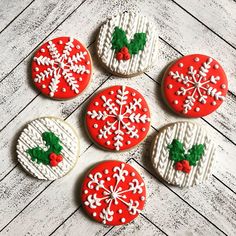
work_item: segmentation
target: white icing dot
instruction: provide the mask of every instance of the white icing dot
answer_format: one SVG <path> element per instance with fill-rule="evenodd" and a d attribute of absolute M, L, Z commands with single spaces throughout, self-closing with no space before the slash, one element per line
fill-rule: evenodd
<path fill-rule="evenodd" d="M 97 213 L 95 212 L 93 212 L 93 216 L 96 217 Z"/>
<path fill-rule="evenodd" d="M 121 222 L 124 223 L 125 223 L 126 219 L 125 221 L 125 218 L 121 218 Z"/>
<path fill-rule="evenodd" d="M 215 64 L 214 67 L 215 69 L 219 69 L 219 65 L 217 64 Z"/>
<path fill-rule="evenodd" d="M 133 178 L 135 176 L 135 172 L 132 172 L 131 175 Z"/>
<path fill-rule="evenodd" d="M 89 202 L 88 203 L 87 201 L 83 203 L 87 206 L 89 205 Z"/>
<path fill-rule="evenodd" d="M 168 89 L 172 89 L 173 87 L 173 85 L 172 84 L 168 84 L 167 87 Z"/>
<path fill-rule="evenodd" d="M 130 143 L 131 145 L 131 141 L 130 141 L 125 142 L 129 145 Z"/>
<path fill-rule="evenodd" d="M 98 135 L 98 139 L 102 139 L 102 135 Z"/>
<path fill-rule="evenodd" d="M 191 85 L 188 83 L 185 85 L 188 87 Z"/>
<path fill-rule="evenodd" d="M 87 52 L 85 50 L 84 55 L 87 55 Z"/>
<path fill-rule="evenodd" d="M 143 108 L 143 111 L 146 112 L 149 110 L 147 108 Z"/>
<path fill-rule="evenodd" d="M 88 190 L 84 190 L 84 194 L 88 194 Z"/>
<path fill-rule="evenodd" d="M 86 64 L 89 65 L 90 63 L 90 61 L 87 61 Z"/>
<path fill-rule="evenodd" d="M 76 49 L 80 49 L 80 46 L 78 45 L 76 45 Z"/>
<path fill-rule="evenodd" d="M 82 80 L 81 76 L 79 79 L 80 83 Z"/>
<path fill-rule="evenodd" d="M 132 96 L 136 96 L 136 93 L 134 92 L 133 91 Z"/>
<path fill-rule="evenodd" d="M 35 67 L 35 71 L 38 72 L 39 70 L 39 68 L 37 67 Z"/>
<path fill-rule="evenodd" d="M 46 85 L 44 84 L 43 83 L 42 88 L 46 88 Z"/>
<path fill-rule="evenodd" d="M 217 104 L 214 100 L 211 104 L 214 106 Z"/>
<path fill-rule="evenodd" d="M 49 96 L 52 97 L 54 96 L 54 93 L 52 92 L 50 92 Z"/>
<path fill-rule="evenodd" d="M 112 143 L 109 141 L 107 141 L 106 144 L 109 145 Z"/>
<path fill-rule="evenodd" d="M 198 97 L 198 95 L 195 95 L 196 100 Z"/>
<path fill-rule="evenodd" d="M 104 172 L 104 174 L 108 174 L 109 173 L 108 169 L 105 169 Z"/>
<path fill-rule="evenodd" d="M 141 130 L 142 130 L 143 132 L 147 130 L 143 127 Z"/>
<path fill-rule="evenodd" d="M 119 203 L 118 201 L 113 204 L 117 205 L 119 204 Z"/>
<path fill-rule="evenodd" d="M 62 92 L 66 92 L 66 88 L 62 88 Z"/>
<path fill-rule="evenodd" d="M 177 105 L 178 104 L 178 100 L 174 100 L 173 103 Z"/>
<path fill-rule="evenodd" d="M 183 80 L 179 78 L 177 81 L 180 82 Z"/>
<path fill-rule="evenodd" d="M 90 71 L 88 70 L 84 71 L 87 73 L 85 74 L 90 74 Z"/>
<path fill-rule="evenodd" d="M 122 214 L 123 210 L 122 212 L 122 209 L 119 209 L 118 212 L 120 214 Z"/>
<path fill-rule="evenodd" d="M 200 60 L 197 56 L 195 59 L 194 57 L 194 61 L 197 62 Z"/>
<path fill-rule="evenodd" d="M 62 45 L 63 43 L 62 39 L 61 41 L 60 39 L 58 43 Z"/>
<path fill-rule="evenodd" d="M 110 181 L 112 179 L 109 177 L 107 177 L 107 181 Z"/>
<path fill-rule="evenodd" d="M 94 103 L 96 107 L 97 106 L 100 104 L 97 102 Z"/>
<path fill-rule="evenodd" d="M 45 52 L 45 49 L 43 48 L 42 47 L 40 51 L 42 52 Z"/>
<path fill-rule="evenodd" d="M 113 93 L 114 95 L 114 91 L 110 91 L 111 96 Z"/>
<path fill-rule="evenodd" d="M 199 112 L 200 110 L 199 106 L 198 108 L 197 106 L 195 109 L 196 112 Z"/>
<path fill-rule="evenodd" d="M 226 87 L 225 83 L 224 85 L 223 83 L 221 86 L 222 89 L 225 89 Z"/>
<path fill-rule="evenodd" d="M 179 67 L 183 67 L 184 66 L 183 63 L 179 63 Z"/>
<path fill-rule="evenodd" d="M 191 95 L 191 93 L 192 92 L 188 91 L 188 94 Z"/>
<path fill-rule="evenodd" d="M 144 195 L 143 197 L 142 195 L 140 198 L 141 201 L 144 201 L 145 199 Z"/>
<path fill-rule="evenodd" d="M 94 124 L 93 126 L 94 128 L 98 128 L 98 124 Z"/>

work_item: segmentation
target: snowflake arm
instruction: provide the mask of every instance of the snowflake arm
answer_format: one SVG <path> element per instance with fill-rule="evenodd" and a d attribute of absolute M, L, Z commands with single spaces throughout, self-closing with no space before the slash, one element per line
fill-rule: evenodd
<path fill-rule="evenodd" d="M 118 108 L 116 107 L 114 102 L 112 102 L 112 99 L 107 99 L 104 95 L 102 96 L 101 97 L 101 98 L 104 102 L 103 107 L 106 107 L 106 110 L 109 111 L 109 114 L 117 115 Z"/>
<path fill-rule="evenodd" d="M 49 41 L 49 45 L 47 47 L 49 50 L 50 54 L 52 58 L 59 61 L 61 56 L 57 49 L 55 44 L 51 41 Z"/>
<path fill-rule="evenodd" d="M 74 78 L 72 73 L 70 73 L 70 70 L 64 68 L 62 71 L 62 74 L 73 91 L 78 94 L 79 92 L 79 85 L 76 79 Z"/>

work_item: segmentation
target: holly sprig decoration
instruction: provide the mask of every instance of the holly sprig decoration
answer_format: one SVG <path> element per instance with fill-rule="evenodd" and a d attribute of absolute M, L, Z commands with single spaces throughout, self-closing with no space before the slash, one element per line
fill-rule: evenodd
<path fill-rule="evenodd" d="M 197 144 L 193 145 L 191 149 L 190 149 L 186 152 L 183 145 L 179 140 L 175 139 L 173 139 L 172 143 L 169 145 L 168 146 L 170 159 L 174 161 L 175 163 L 175 169 L 183 172 L 188 173 L 191 171 L 191 166 L 196 166 L 197 162 L 200 160 L 204 153 L 204 145 L 202 144 Z"/>
<path fill-rule="evenodd" d="M 116 53 L 116 59 L 119 60 L 129 60 L 131 56 L 131 55 L 136 54 L 141 50 L 143 50 L 145 46 L 146 42 L 146 33 L 135 33 L 133 39 L 129 40 L 131 41 L 129 43 L 125 32 L 122 28 L 117 27 L 116 26 L 112 35 L 112 49 L 114 49 Z"/>
<path fill-rule="evenodd" d="M 39 165 L 41 163 L 47 165 L 53 166 L 57 166 L 59 162 L 61 162 L 63 159 L 62 155 L 60 155 L 61 151 L 64 148 L 60 145 L 60 141 L 58 137 L 52 132 L 46 132 L 42 133 L 42 138 L 44 142 L 45 140 L 45 145 L 49 148 L 45 151 L 40 147 L 38 146 L 34 148 L 30 149 L 29 148 L 26 152 L 31 156 L 32 161 L 36 161 Z"/>

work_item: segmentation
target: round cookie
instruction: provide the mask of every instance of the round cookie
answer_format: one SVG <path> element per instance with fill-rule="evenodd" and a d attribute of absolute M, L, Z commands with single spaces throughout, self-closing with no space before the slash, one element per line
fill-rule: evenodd
<path fill-rule="evenodd" d="M 133 88 L 125 86 L 113 86 L 108 88 L 107 88 L 100 92 L 92 98 L 87 108 L 86 117 L 86 127 L 89 135 L 95 143 L 105 149 L 113 151 L 121 151 L 129 149 L 140 143 L 146 136 L 150 127 L 150 113 L 149 108 L 143 96 Z"/>
<path fill-rule="evenodd" d="M 215 150 L 214 144 L 208 136 L 205 129 L 195 123 L 187 122 L 176 122 L 165 127 L 159 132 L 155 139 L 151 157 L 154 168 L 160 177 L 161 177 L 168 183 L 182 187 L 189 187 L 203 182 L 207 180 L 211 174 L 213 161 Z"/>
<path fill-rule="evenodd" d="M 125 12 L 117 15 L 108 20 L 101 26 L 97 40 L 97 53 L 99 58 L 104 66 L 112 73 L 119 76 L 124 77 L 129 77 L 137 75 L 142 73 L 145 71 L 155 63 L 157 58 L 157 48 L 158 34 L 156 29 L 154 25 L 149 21 L 147 17 L 131 12 Z"/>
<path fill-rule="evenodd" d="M 64 176 L 74 167 L 78 158 L 79 152 L 79 141 L 77 136 L 73 128 L 64 121 L 58 118 L 48 117 L 35 119 L 26 126 L 18 139 L 16 148 L 18 160 L 24 169 L 36 178 L 44 180 L 54 180 Z"/>
<path fill-rule="evenodd" d="M 205 55 L 196 54 L 185 56 L 177 60 L 171 65 L 170 65 L 165 74 L 162 83 L 162 90 L 164 98 L 172 110 L 178 114 L 188 117 L 200 117 L 208 115 L 217 109 L 222 103 L 227 93 L 228 85 L 226 74 L 220 64 L 212 58 Z"/>
<path fill-rule="evenodd" d="M 61 100 L 73 98 L 80 94 L 87 86 L 90 80 L 92 72 L 91 58 L 89 53 L 87 49 L 77 40 L 70 37 L 60 37 L 51 40 L 43 44 L 37 51 L 34 56 L 32 63 L 32 75 L 33 81 L 38 90 L 43 93 L 43 94 L 52 98 Z"/>
<path fill-rule="evenodd" d="M 100 163 L 91 170 L 86 177 L 82 185 L 82 204 L 87 213 L 97 221 L 107 225 L 119 225 L 126 224 L 135 219 L 144 207 L 146 196 L 146 191 L 144 181 L 137 171 L 130 165 L 124 162 L 116 161 L 107 161 Z"/>

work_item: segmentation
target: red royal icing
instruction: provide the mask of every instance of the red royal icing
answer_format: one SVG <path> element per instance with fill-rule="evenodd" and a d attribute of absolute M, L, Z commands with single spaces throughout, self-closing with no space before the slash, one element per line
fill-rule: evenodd
<path fill-rule="evenodd" d="M 96 221 L 109 225 L 117 225 L 126 224 L 135 219 L 144 206 L 146 198 L 146 191 L 144 182 L 142 178 L 139 174 L 133 167 L 126 163 L 118 161 L 107 161 L 99 164 L 91 170 L 85 179 L 82 185 L 82 202 L 85 209 L 91 217 L 92 216 Z"/>
<path fill-rule="evenodd" d="M 162 85 L 165 99 L 171 108 L 176 112 L 188 117 L 200 117 L 205 116 L 216 110 L 222 103 L 227 93 L 228 87 L 228 82 L 224 70 L 217 61 L 207 56 L 198 54 L 195 54 L 182 57 L 170 66 L 165 74 Z"/>
<path fill-rule="evenodd" d="M 91 101 L 87 108 L 86 117 L 86 124 L 89 135 L 95 142 L 104 148 L 111 150 L 116 150 L 116 151 L 129 149 L 140 143 L 146 136 L 150 127 L 150 112 L 147 104 L 143 96 L 139 92 L 132 88 L 125 86 L 112 86 L 97 94 Z"/>
<path fill-rule="evenodd" d="M 69 37 L 60 37 L 51 40 L 42 45 L 35 54 L 32 64 L 32 76 L 35 86 L 44 94 L 50 97 L 57 99 L 67 99 L 72 98 L 76 96 L 82 92 L 87 86 L 89 82 L 92 73 L 91 60 L 88 50 L 77 40 Z"/>

